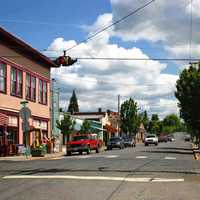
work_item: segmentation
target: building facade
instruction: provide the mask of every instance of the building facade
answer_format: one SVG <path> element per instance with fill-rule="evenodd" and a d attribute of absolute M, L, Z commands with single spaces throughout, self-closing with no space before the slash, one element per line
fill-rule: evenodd
<path fill-rule="evenodd" d="M 31 116 L 29 120 L 30 127 L 41 128 L 42 132 L 48 137 L 51 137 L 51 127 L 50 114 L 51 110 L 50 89 L 50 67 L 57 67 L 52 61 L 27 44 L 1 28 L 0 29 L 0 144 L 24 144 L 24 137 L 22 129 L 22 120 L 19 114 L 21 107 L 21 101 L 28 101 L 27 107 L 31 110 Z M 31 144 L 34 139 L 34 133 L 29 133 L 29 143 Z"/>

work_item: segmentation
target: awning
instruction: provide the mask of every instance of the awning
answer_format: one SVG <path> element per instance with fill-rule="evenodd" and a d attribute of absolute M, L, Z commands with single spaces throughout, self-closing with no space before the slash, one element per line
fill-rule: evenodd
<path fill-rule="evenodd" d="M 9 118 L 6 114 L 0 113 L 0 126 L 7 126 L 9 121 Z"/>

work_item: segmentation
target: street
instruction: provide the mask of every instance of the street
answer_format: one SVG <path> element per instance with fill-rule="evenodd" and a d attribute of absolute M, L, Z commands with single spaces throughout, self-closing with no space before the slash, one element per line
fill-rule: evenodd
<path fill-rule="evenodd" d="M 73 155 L 69 157 L 60 157 L 47 160 L 19 161 L 0 161 L 0 200 L 13 199 L 43 199 L 71 199 L 93 199 L 97 200 L 120 199 L 174 199 L 178 200 L 189 199 L 199 199 L 200 165 L 199 161 L 194 161 L 191 149 L 191 143 L 182 141 L 174 141 L 176 142 L 161 143 L 157 146 L 154 145 L 146 147 L 142 144 L 138 144 L 136 148 L 127 148 L 123 150 L 102 151 L 97 155 L 94 151 L 89 155 Z"/>

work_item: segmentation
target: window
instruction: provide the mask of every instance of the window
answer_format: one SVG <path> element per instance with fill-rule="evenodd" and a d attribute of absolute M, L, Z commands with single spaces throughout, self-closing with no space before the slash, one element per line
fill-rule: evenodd
<path fill-rule="evenodd" d="M 17 96 L 18 97 L 22 97 L 22 71 L 12 67 L 11 70 L 11 95 Z"/>
<path fill-rule="evenodd" d="M 26 74 L 26 99 L 28 100 L 35 101 L 36 99 L 36 77 L 33 76 L 29 74 Z"/>
<path fill-rule="evenodd" d="M 43 104 L 47 104 L 47 82 L 43 80 L 39 80 L 39 103 Z"/>
<path fill-rule="evenodd" d="M 2 63 L 0 63 L 0 92 L 6 93 L 6 65 Z"/>

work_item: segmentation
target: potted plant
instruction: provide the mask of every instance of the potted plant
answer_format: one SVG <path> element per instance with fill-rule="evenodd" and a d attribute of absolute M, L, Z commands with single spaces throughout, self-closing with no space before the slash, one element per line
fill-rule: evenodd
<path fill-rule="evenodd" d="M 36 147 L 31 149 L 31 153 L 32 157 L 44 157 L 46 153 L 46 146 L 42 144 L 43 145 L 37 146 Z"/>

